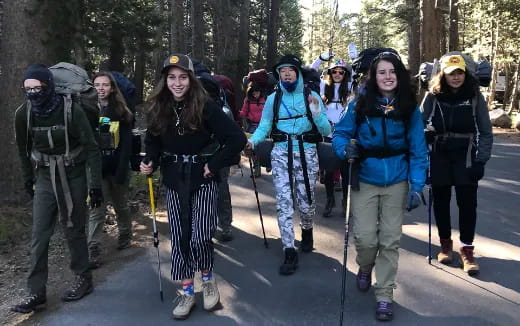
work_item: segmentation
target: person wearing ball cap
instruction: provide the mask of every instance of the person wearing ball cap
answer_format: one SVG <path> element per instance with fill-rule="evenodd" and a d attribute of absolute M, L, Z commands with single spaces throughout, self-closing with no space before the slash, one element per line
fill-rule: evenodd
<path fill-rule="evenodd" d="M 166 189 L 167 214 L 170 227 L 172 264 L 171 271 L 172 279 L 182 281 L 182 294 L 176 299 L 172 314 L 175 319 L 186 319 L 195 305 L 194 280 L 195 272 L 201 271 L 202 279 L 204 309 L 210 311 L 215 309 L 220 301 L 220 297 L 213 269 L 214 256 L 212 240 L 217 226 L 218 173 L 222 168 L 232 165 L 235 158 L 245 146 L 246 138 L 239 128 L 208 95 L 195 75 L 192 60 L 184 54 L 172 54 L 165 59 L 161 72 L 161 77 L 147 102 L 147 131 L 145 139 L 146 155 L 140 167 L 142 174 L 149 175 L 161 165 L 162 181 Z"/>
<path fill-rule="evenodd" d="M 484 175 L 486 162 L 490 159 L 493 140 L 492 129 L 486 102 L 479 90 L 479 83 L 471 73 L 463 55 L 451 53 L 440 58 L 440 71 L 431 80 L 429 92 L 425 97 L 422 104 L 423 119 L 426 123 L 425 134 L 427 140 L 431 145 L 430 169 L 433 198 L 433 207 L 441 248 L 437 258 L 440 263 L 449 264 L 453 261 L 453 242 L 451 236 L 451 227 L 450 206 L 452 187 L 455 187 L 459 217 L 460 244 L 459 251 L 464 271 L 473 276 L 479 273 L 480 268 L 474 256 L 474 240 L 477 216 L 477 198 L 478 182 Z"/>

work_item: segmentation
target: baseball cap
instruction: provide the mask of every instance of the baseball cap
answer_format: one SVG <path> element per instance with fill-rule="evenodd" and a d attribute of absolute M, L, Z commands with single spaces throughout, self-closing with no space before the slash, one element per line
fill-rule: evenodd
<path fill-rule="evenodd" d="M 194 68 L 191 59 L 187 56 L 183 54 L 172 54 L 165 59 L 163 63 L 163 67 L 161 71 L 163 73 L 168 69 L 171 67 L 177 67 L 182 69 L 188 71 L 194 72 Z"/>
<path fill-rule="evenodd" d="M 440 62 L 441 66 L 441 71 L 446 74 L 449 74 L 458 69 L 463 70 L 461 71 L 466 71 L 466 64 L 464 58 L 460 55 L 449 55 L 451 56 L 446 56 L 441 58 Z"/>

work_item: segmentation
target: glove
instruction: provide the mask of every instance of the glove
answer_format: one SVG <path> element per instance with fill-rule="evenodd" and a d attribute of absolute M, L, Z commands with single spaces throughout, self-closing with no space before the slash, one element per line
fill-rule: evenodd
<path fill-rule="evenodd" d="M 34 184 L 32 180 L 31 180 L 24 182 L 24 188 L 27 194 L 32 198 L 34 197 Z"/>
<path fill-rule="evenodd" d="M 360 157 L 359 146 L 357 145 L 358 144 L 348 143 L 345 148 L 345 155 L 347 159 L 348 160 L 352 160 L 357 159 Z"/>
<path fill-rule="evenodd" d="M 253 150 L 254 146 L 253 143 L 249 142 L 247 142 L 245 147 L 244 150 L 244 154 L 249 157 L 252 157 L 254 154 Z"/>
<path fill-rule="evenodd" d="M 316 117 L 320 115 L 321 111 L 320 106 L 318 102 L 310 102 L 309 104 L 309 108 L 312 114 L 312 116 Z"/>
<path fill-rule="evenodd" d="M 425 199 L 423 194 L 422 191 L 412 191 L 412 190 L 408 193 L 406 205 L 406 210 L 409 212 L 414 209 L 418 207 L 422 201 L 424 205 L 426 203 Z"/>
<path fill-rule="evenodd" d="M 470 172 L 470 176 L 475 182 L 480 180 L 483 178 L 485 170 L 485 164 L 481 162 L 473 162 L 469 172 Z"/>
<path fill-rule="evenodd" d="M 89 191 L 90 202 L 90 208 L 96 208 L 101 206 L 101 205 L 104 200 L 102 192 L 102 190 L 98 188 L 94 188 Z"/>
<path fill-rule="evenodd" d="M 332 59 L 335 55 L 333 52 L 325 51 L 327 52 L 323 52 L 319 57 L 320 60 L 324 61 L 328 61 Z"/>

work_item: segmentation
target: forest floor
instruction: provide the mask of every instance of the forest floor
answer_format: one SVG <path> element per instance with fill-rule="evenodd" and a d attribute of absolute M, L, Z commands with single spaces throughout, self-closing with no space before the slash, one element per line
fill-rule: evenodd
<path fill-rule="evenodd" d="M 0 319 L 4 325 L 16 325 L 30 317 L 30 314 L 26 315 L 15 314 L 9 311 L 9 307 L 21 300 L 26 293 L 25 286 L 29 263 L 29 255 L 31 232 L 31 201 L 25 205 L 16 207 L 11 206 L 3 207 L 0 212 L 0 289 Z M 104 265 L 94 271 L 94 282 L 100 282 L 109 274 L 118 269 L 127 261 L 143 252 L 143 248 L 152 246 L 153 242 L 147 185 L 144 177 L 137 175 L 134 171 L 130 187 L 130 205 L 133 216 L 133 236 L 132 247 L 122 251 L 116 250 L 117 238 L 118 233 L 113 210 L 109 209 L 104 227 L 105 243 L 103 250 Z M 64 291 L 74 278 L 69 269 L 69 255 L 62 229 L 57 226 L 49 247 L 49 263 L 48 298 L 57 297 Z M 494 128 L 495 141 L 505 141 L 520 144 L 520 132 L 513 129 L 504 129 Z M 159 202 L 158 214 L 165 214 Z M 156 192 L 155 197 L 159 200 L 162 195 Z"/>

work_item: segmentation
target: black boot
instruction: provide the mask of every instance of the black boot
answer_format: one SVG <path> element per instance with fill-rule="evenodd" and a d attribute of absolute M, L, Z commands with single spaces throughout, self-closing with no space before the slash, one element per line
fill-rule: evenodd
<path fill-rule="evenodd" d="M 285 251 L 285 259 L 279 270 L 280 274 L 285 275 L 290 275 L 294 273 L 298 266 L 298 256 L 296 250 L 293 248 L 286 248 Z"/>
<path fill-rule="evenodd" d="M 92 244 L 88 247 L 89 257 L 89 265 L 90 269 L 95 269 L 99 268 L 102 264 L 101 257 L 101 251 L 98 245 L 96 244 Z"/>
<path fill-rule="evenodd" d="M 30 313 L 34 311 L 40 311 L 46 308 L 46 295 L 45 291 L 41 291 L 40 293 L 27 295 L 20 303 L 11 307 L 10 310 L 14 312 L 23 313 Z"/>
<path fill-rule="evenodd" d="M 324 212 L 323 213 L 323 217 L 330 217 L 332 214 L 332 210 L 334 206 L 335 208 L 335 200 L 334 196 L 327 198 L 327 201 Z"/>
<path fill-rule="evenodd" d="M 304 252 L 311 252 L 313 249 L 313 230 L 312 228 L 307 230 L 302 229 L 302 233 L 301 250 Z"/>
<path fill-rule="evenodd" d="M 93 290 L 92 275 L 77 275 L 73 283 L 68 290 L 65 291 L 61 297 L 62 301 L 68 302 L 69 301 L 75 301 L 80 299 L 86 295 L 90 294 Z"/>

